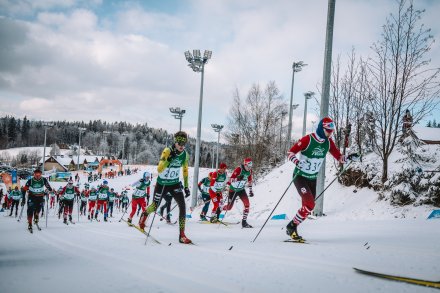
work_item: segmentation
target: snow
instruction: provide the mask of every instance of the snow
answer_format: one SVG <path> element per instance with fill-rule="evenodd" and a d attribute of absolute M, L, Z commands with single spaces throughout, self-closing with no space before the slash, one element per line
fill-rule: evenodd
<path fill-rule="evenodd" d="M 413 130 L 419 139 L 425 140 L 429 140 L 440 141 L 440 128 L 428 127 L 424 127 L 420 125 L 415 125 L 413 128 Z"/>
<path fill-rule="evenodd" d="M 0 216 L 0 292 L 7 292 L 244 292 L 399 292 L 433 292 L 433 289 L 375 278 L 355 273 L 353 267 L 385 273 L 438 281 L 440 274 L 439 253 L 440 233 L 440 220 L 425 220 L 434 207 L 393 207 L 386 201 L 379 200 L 377 193 L 363 188 L 354 193 L 354 187 L 344 187 L 335 182 L 325 194 L 324 211 L 327 216 L 312 220 L 306 220 L 299 228 L 300 233 L 310 244 L 284 243 L 287 220 L 270 220 L 255 242 L 251 242 L 288 186 L 293 166 L 287 163 L 272 171 L 254 187 L 255 196 L 251 198 L 251 210 L 249 222 L 255 229 L 242 229 L 240 225 L 227 226 L 197 223 L 200 207 L 194 211 L 186 226 L 186 233 L 198 246 L 178 244 L 178 227 L 167 224 L 155 217 L 151 234 L 163 244 L 157 245 L 150 239 L 145 246 L 145 235 L 119 221 L 122 213 L 116 212 L 110 222 L 90 222 L 83 216 L 76 225 L 65 226 L 50 210 L 47 229 L 45 219 L 41 220 L 42 231 L 26 232 L 26 221 L 17 222 L 15 218 Z M 299 196 L 292 184 L 274 214 L 286 213 L 291 219 L 300 205 Z M 144 166 L 139 174 L 109 179 L 109 185 L 119 191 L 137 181 L 145 169 L 158 176 L 154 166 Z M 224 219 L 231 222 L 240 220 L 243 206 L 239 200 Z M 201 169 L 200 179 L 207 175 L 209 169 Z M 177 207 L 171 219 L 177 219 Z M 57 188 L 64 183 L 52 183 Z M 75 205 L 73 220 L 77 220 Z M 334 178 L 328 175 L 327 184 Z M 330 172 L 333 164 L 327 164 Z M 192 183 L 191 168 L 189 182 Z"/>

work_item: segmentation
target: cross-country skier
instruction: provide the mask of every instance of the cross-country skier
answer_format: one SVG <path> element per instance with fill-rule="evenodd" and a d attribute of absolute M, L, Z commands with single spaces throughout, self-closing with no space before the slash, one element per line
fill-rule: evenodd
<path fill-rule="evenodd" d="M 23 188 L 23 197 L 25 197 L 27 191 L 28 193 L 28 198 L 27 203 L 28 207 L 27 209 L 28 229 L 31 233 L 33 232 L 32 225 L 32 220 L 34 217 L 34 223 L 38 226 L 39 217 L 38 216 L 40 212 L 41 208 L 44 203 L 45 188 L 52 192 L 52 188 L 46 178 L 42 177 L 42 171 L 39 169 L 35 169 L 34 172 L 33 177 L 28 180 Z"/>
<path fill-rule="evenodd" d="M 237 197 L 240 198 L 244 206 L 242 222 L 242 227 L 245 228 L 253 228 L 247 221 L 247 217 L 249 213 L 250 207 L 249 199 L 245 189 L 246 185 L 248 186 L 249 190 L 249 196 L 252 197 L 254 196 L 252 189 L 252 167 L 253 163 L 251 158 L 245 158 L 242 164 L 235 169 L 232 174 L 227 184 L 228 192 L 228 203 L 223 208 L 223 210 L 231 210 Z"/>
<path fill-rule="evenodd" d="M 75 196 L 79 196 L 80 192 L 78 188 L 77 187 L 73 185 L 73 180 L 69 179 L 68 184 L 65 186 L 61 192 L 61 195 L 63 199 L 64 212 L 63 215 L 63 223 L 67 225 L 67 217 L 69 218 L 69 222 L 73 223 L 72 216 L 73 207 Z"/>
<path fill-rule="evenodd" d="M 88 198 L 89 203 L 88 208 L 88 220 L 89 220 L 93 219 L 95 208 L 96 202 L 98 197 L 98 193 L 95 187 L 93 186 L 92 185 Z"/>
<path fill-rule="evenodd" d="M 139 222 L 140 229 L 144 229 L 148 215 L 155 212 L 159 206 L 163 195 L 169 192 L 176 202 L 179 207 L 179 243 L 189 244 L 193 242 L 190 239 L 186 237 L 185 232 L 186 208 L 185 203 L 185 197 L 190 197 L 190 192 L 188 186 L 188 162 L 189 156 L 185 149 L 185 145 L 188 141 L 188 137 L 186 133 L 181 130 L 174 135 L 174 141 L 173 145 L 164 149 L 161 155 L 157 169 L 159 173 L 154 191 L 154 196 L 153 201 L 142 215 Z M 181 167 L 183 171 L 184 189 L 182 191 L 182 185 L 180 181 L 180 173 Z"/>
<path fill-rule="evenodd" d="M 55 203 L 56 195 L 55 191 L 50 191 L 49 194 L 50 206 L 49 208 L 51 209 L 55 207 Z"/>
<path fill-rule="evenodd" d="M 221 212 L 220 208 L 220 204 L 222 200 L 222 193 L 225 186 L 227 176 L 226 171 L 227 167 L 225 163 L 221 163 L 218 170 L 210 173 L 210 182 L 209 195 L 213 203 L 213 207 L 211 213 L 211 217 L 210 221 L 213 223 L 218 222 L 219 216 Z"/>
<path fill-rule="evenodd" d="M 16 207 L 15 217 L 17 217 L 19 204 L 20 200 L 21 200 L 24 202 L 23 194 L 22 193 L 19 189 L 17 185 L 16 185 L 13 190 L 9 193 L 9 197 L 12 199 L 12 203 L 10 212 L 9 216 L 12 216 L 13 212 L 14 206 Z"/>
<path fill-rule="evenodd" d="M 293 220 L 289 222 L 286 228 L 286 232 L 294 241 L 302 240 L 302 237 L 298 235 L 297 228 L 307 217 L 311 213 L 315 206 L 316 186 L 316 181 L 320 168 L 328 151 L 339 163 L 345 163 L 346 159 L 339 151 L 331 137 L 335 128 L 333 120 L 328 117 L 324 117 L 319 123 L 316 132 L 307 135 L 303 137 L 291 147 L 288 153 L 288 159 L 296 165 L 293 174 L 293 182 L 302 199 L 302 206 L 297 212 Z M 295 155 L 300 153 L 299 158 Z"/>
<path fill-rule="evenodd" d="M 90 191 L 89 188 L 89 184 L 86 183 L 84 188 L 85 189 L 81 191 L 80 203 L 81 201 L 80 210 L 80 215 L 86 215 L 87 206 L 87 202 L 89 195 Z"/>
<path fill-rule="evenodd" d="M 204 203 L 200 216 L 200 220 L 203 221 L 208 221 L 206 217 L 206 215 L 208 211 L 211 199 L 209 194 L 210 184 L 211 181 L 209 176 L 204 178 L 198 183 L 198 188 L 201 193 L 201 196 Z"/>
<path fill-rule="evenodd" d="M 143 176 L 135 186 L 135 189 L 132 195 L 131 207 L 132 209 L 128 219 L 127 220 L 128 223 L 131 223 L 133 217 L 136 212 L 137 206 L 139 205 L 143 212 L 145 211 L 148 200 L 149 202 L 150 193 L 150 189 L 152 174 L 151 176 L 150 172 L 146 171 L 147 172 L 144 172 Z"/>
<path fill-rule="evenodd" d="M 111 188 L 109 194 L 109 199 L 108 203 L 109 203 L 108 211 L 110 215 L 110 217 L 113 217 L 113 212 L 114 204 L 116 197 L 116 191 L 115 193 L 114 188 Z"/>
<path fill-rule="evenodd" d="M 122 197 L 121 198 L 122 208 L 123 212 L 126 212 L 128 207 L 129 199 L 127 193 L 126 189 L 125 191 L 124 189 L 121 194 Z"/>
<path fill-rule="evenodd" d="M 102 185 L 99 187 L 98 192 L 97 209 L 95 213 L 95 219 L 99 218 L 98 217 L 98 213 L 103 205 L 104 211 L 104 221 L 107 222 L 108 212 L 107 208 L 109 197 L 109 190 L 108 181 L 104 180 Z"/>

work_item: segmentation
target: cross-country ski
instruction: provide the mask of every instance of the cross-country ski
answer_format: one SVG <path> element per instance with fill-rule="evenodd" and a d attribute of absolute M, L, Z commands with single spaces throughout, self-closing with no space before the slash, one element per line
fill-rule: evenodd
<path fill-rule="evenodd" d="M 440 76 L 440 1 L 424 0 L 365 1 L 335 0 L 274 0 L 230 1 L 2 0 L 0 9 L 0 292 L 70 293 L 197 292 L 321 292 L 330 293 L 353 292 L 425 292 L 439 288 L 440 198 Z"/>

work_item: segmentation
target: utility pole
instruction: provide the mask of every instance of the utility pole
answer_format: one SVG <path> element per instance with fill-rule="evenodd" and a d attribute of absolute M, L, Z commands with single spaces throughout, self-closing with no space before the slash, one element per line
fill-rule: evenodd
<path fill-rule="evenodd" d="M 336 0 L 328 0 L 328 9 L 327 22 L 326 39 L 324 61 L 321 104 L 320 113 L 321 119 L 328 116 L 329 104 L 329 99 L 331 76 L 332 49 L 333 37 L 334 20 L 335 10 L 335 4 Z M 320 194 L 324 190 L 325 180 L 326 161 L 325 158 L 321 167 L 321 171 L 318 175 L 317 182 L 317 187 L 316 194 Z M 323 216 L 323 211 L 324 193 L 317 201 L 314 210 L 314 216 Z"/>

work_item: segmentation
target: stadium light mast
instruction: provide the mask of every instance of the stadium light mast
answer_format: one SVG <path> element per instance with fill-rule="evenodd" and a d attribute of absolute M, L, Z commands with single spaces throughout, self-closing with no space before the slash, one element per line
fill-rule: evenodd
<path fill-rule="evenodd" d="M 79 131 L 79 149 L 77 161 L 77 169 L 79 172 L 79 161 L 81 149 L 81 136 L 82 132 L 86 130 L 86 128 L 79 127 L 78 129 Z"/>
<path fill-rule="evenodd" d="M 216 153 L 216 169 L 218 169 L 219 153 L 219 147 L 220 133 L 224 126 L 222 125 L 215 124 L 211 124 L 211 125 L 215 132 L 219 133 L 218 134 L 217 148 Z"/>
<path fill-rule="evenodd" d="M 199 49 L 193 50 L 193 54 L 190 53 L 190 51 L 185 51 L 184 54 L 190 68 L 196 73 L 201 72 L 201 82 L 199 104 L 198 121 L 197 130 L 196 147 L 195 154 L 194 171 L 192 191 L 192 202 L 191 207 L 195 207 L 197 203 L 198 178 L 200 157 L 201 133 L 202 108 L 203 96 L 204 74 L 204 68 L 206 63 L 210 60 L 212 55 L 212 51 L 205 50 L 202 58 L 201 53 Z"/>
<path fill-rule="evenodd" d="M 181 131 L 182 127 L 182 120 L 184 113 L 185 115 L 186 110 L 182 109 L 180 109 L 180 107 L 173 108 L 171 107 L 169 108 L 170 112 L 174 115 L 172 115 L 175 119 L 179 119 L 180 121 L 179 127 L 179 131 Z"/>
<path fill-rule="evenodd" d="M 306 132 L 307 108 L 307 101 L 312 98 L 314 97 L 315 93 L 310 91 L 305 93 L 304 94 L 305 100 L 304 113 L 303 120 L 303 124 L 302 137 L 304 137 Z"/>
<path fill-rule="evenodd" d="M 290 145 L 292 144 L 292 116 L 293 108 L 292 110 L 293 104 L 293 96 L 294 82 L 294 78 L 295 72 L 299 72 L 303 69 L 301 68 L 308 65 L 303 62 L 304 61 L 300 61 L 296 62 L 293 62 L 292 69 L 292 74 L 291 93 L 289 107 L 289 120 L 288 127 L 287 140 L 287 144 Z"/>

